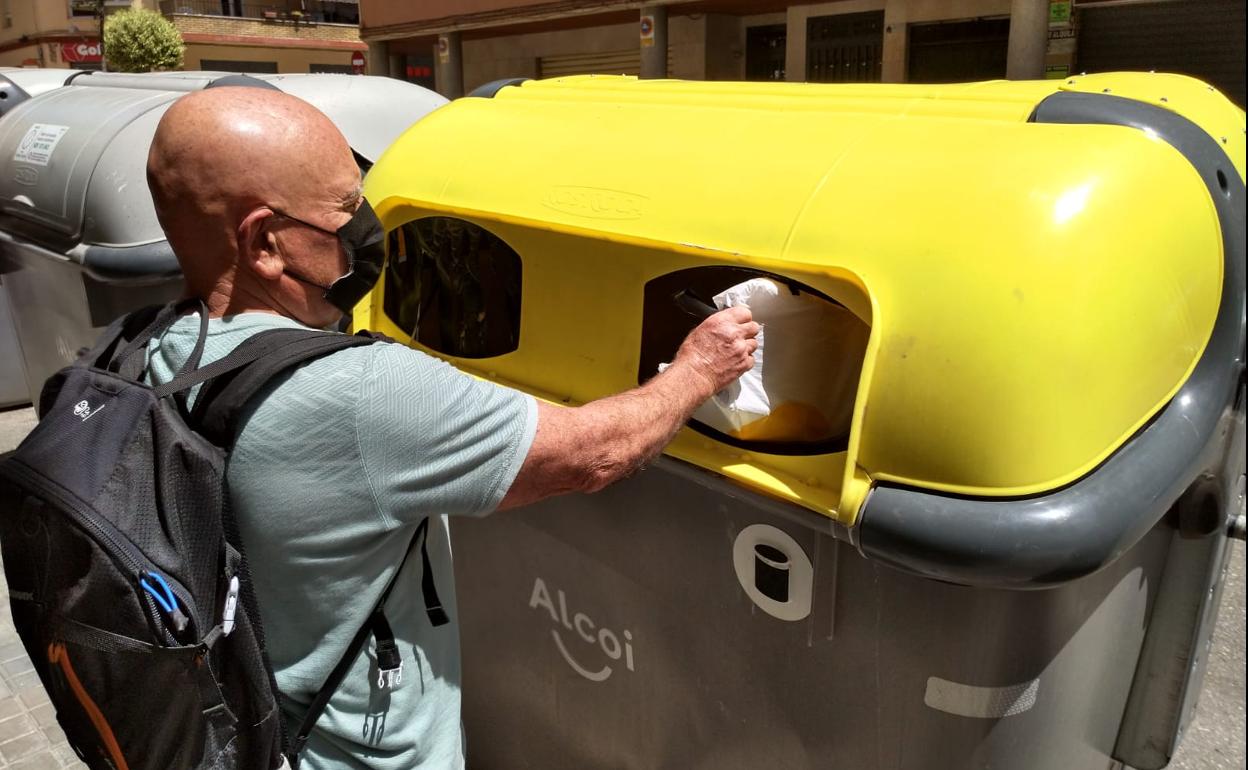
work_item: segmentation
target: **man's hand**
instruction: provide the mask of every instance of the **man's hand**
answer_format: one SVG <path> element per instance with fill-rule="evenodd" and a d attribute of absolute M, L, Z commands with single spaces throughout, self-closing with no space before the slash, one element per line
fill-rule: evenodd
<path fill-rule="evenodd" d="M 711 315 L 687 336 L 671 365 L 640 388 L 569 409 L 538 402 L 538 430 L 523 465 L 499 507 L 504 510 L 566 492 L 593 492 L 629 475 L 660 453 L 697 408 L 752 367 L 759 329 L 747 307 L 733 307 Z"/>
<path fill-rule="evenodd" d="M 686 365 L 707 380 L 710 394 L 717 393 L 753 367 L 753 355 L 758 346 L 757 337 L 760 327 L 752 319 L 751 311 L 746 306 L 736 306 L 719 311 L 706 319 L 687 336 L 677 353 L 673 366 Z"/>

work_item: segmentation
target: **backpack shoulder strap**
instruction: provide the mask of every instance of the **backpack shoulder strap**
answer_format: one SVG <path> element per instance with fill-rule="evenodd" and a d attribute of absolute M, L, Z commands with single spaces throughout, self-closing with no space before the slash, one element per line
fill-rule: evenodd
<path fill-rule="evenodd" d="M 253 335 L 222 359 L 175 378 L 155 391 L 159 397 L 186 390 L 202 383 L 207 383 L 197 399 L 189 422 L 199 433 L 220 446 L 229 448 L 233 443 L 241 414 L 250 400 L 276 376 L 296 366 L 347 348 L 373 344 L 377 339 L 304 329 L 275 329 Z"/>
<path fill-rule="evenodd" d="M 196 367 L 203 349 L 208 317 L 206 304 L 200 299 L 192 297 L 169 303 L 163 306 L 148 307 L 124 317 L 124 330 L 121 337 L 126 344 L 108 350 L 109 355 L 95 364 L 100 368 L 105 368 L 132 380 L 142 379 L 147 368 L 146 352 L 152 340 L 160 337 L 188 310 L 198 310 L 201 316 L 201 332 L 194 351 L 188 362 L 188 371 Z"/>
<path fill-rule="evenodd" d="M 80 354 L 78 360 L 87 365 L 105 369 L 111 363 L 114 353 L 147 330 L 165 307 L 158 305 L 151 305 L 136 310 L 115 319 L 104 331 L 93 346 Z"/>
<path fill-rule="evenodd" d="M 314 727 L 371 635 L 375 637 L 377 643 L 379 668 L 384 669 L 383 646 L 394 648 L 395 640 L 384 612 L 384 607 L 412 551 L 419 545 L 422 561 L 422 590 L 426 606 L 426 613 L 433 627 L 445 626 L 450 620 L 438 597 L 428 553 L 428 539 L 429 521 L 426 517 L 418 525 L 400 563 L 388 582 L 368 618 L 355 633 L 342 656 L 310 703 L 291 745 L 289 760 L 295 770 L 299 768 L 300 755 Z"/>

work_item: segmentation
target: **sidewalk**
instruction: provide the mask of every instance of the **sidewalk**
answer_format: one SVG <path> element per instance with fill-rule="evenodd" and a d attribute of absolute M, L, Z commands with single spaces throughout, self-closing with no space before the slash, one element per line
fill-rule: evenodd
<path fill-rule="evenodd" d="M 68 744 L 56 721 L 51 705 L 26 655 L 13 625 L 6 582 L 0 577 L 0 770 L 55 770 L 84 767 Z M 35 424 L 33 409 L 0 411 L 0 452 L 10 451 Z"/>
<path fill-rule="evenodd" d="M 57 770 L 61 768 L 82 766 L 56 722 L 52 707 L 24 650 L 13 625 L 8 599 L 7 584 L 0 579 L 0 688 L 0 768 L 7 770 Z"/>

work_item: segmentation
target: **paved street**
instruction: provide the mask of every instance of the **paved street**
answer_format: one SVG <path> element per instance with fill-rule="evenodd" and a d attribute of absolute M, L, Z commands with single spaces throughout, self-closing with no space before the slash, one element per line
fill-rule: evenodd
<path fill-rule="evenodd" d="M 1245 552 L 1242 544 L 1237 542 L 1212 647 L 1212 655 L 1197 715 L 1171 767 L 1181 770 L 1243 770 L 1245 766 Z M 0 770 L 51 770 L 80 766 L 69 749 L 13 629 L 4 582 L 0 583 Z M 0 411 L 0 452 L 12 449 L 34 425 L 33 409 Z"/>

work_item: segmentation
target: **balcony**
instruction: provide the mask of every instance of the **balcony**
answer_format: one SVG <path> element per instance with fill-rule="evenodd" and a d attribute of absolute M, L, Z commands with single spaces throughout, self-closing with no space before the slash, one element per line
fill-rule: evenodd
<path fill-rule="evenodd" d="M 258 20 L 281 25 L 343 24 L 358 25 L 359 17 L 358 3 L 332 0 L 314 0 L 261 3 L 249 3 L 238 0 L 159 0 L 160 11 L 167 16 L 204 16 Z"/>

